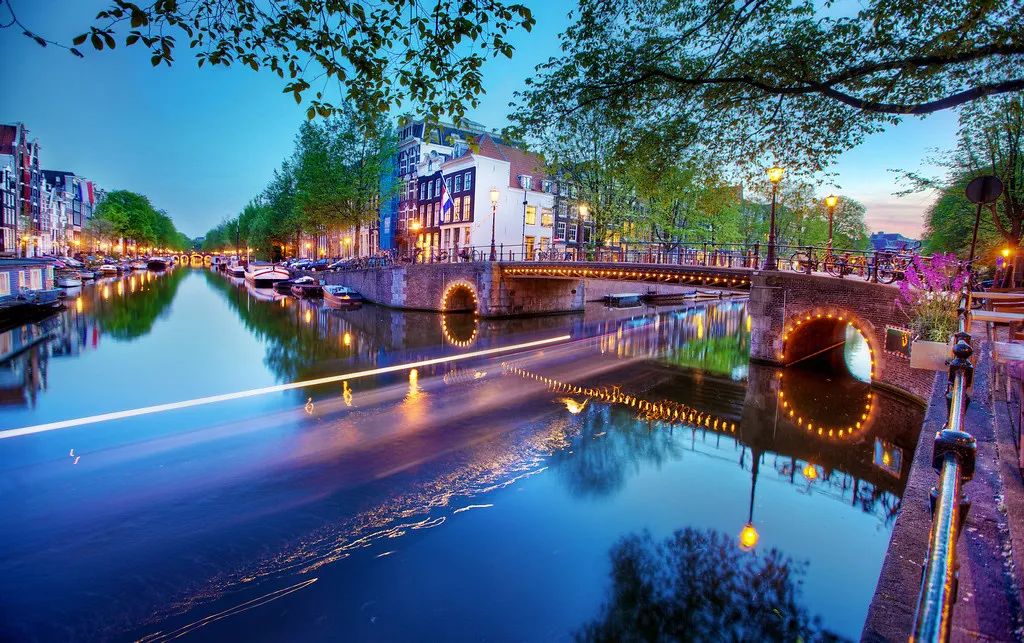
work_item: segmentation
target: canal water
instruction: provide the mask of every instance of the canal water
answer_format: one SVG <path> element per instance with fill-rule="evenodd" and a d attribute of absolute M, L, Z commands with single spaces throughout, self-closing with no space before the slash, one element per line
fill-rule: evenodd
<path fill-rule="evenodd" d="M 785 641 L 859 637 L 903 491 L 922 419 L 922 411 L 865 383 L 866 350 L 851 340 L 843 350 L 784 372 L 748 363 L 750 323 L 743 298 L 660 308 L 609 309 L 593 303 L 583 315 L 504 320 L 394 311 L 370 305 L 349 312 L 256 289 L 204 269 L 177 268 L 165 274 L 144 273 L 104 280 L 69 294 L 67 309 L 49 321 L 0 333 L 0 614 L 0 640 L 247 641 L 563 641 L 663 636 L 709 640 Z M 64 421 L 166 404 L 162 411 L 64 427 Z M 219 395 L 226 399 L 193 407 L 175 403 Z"/>

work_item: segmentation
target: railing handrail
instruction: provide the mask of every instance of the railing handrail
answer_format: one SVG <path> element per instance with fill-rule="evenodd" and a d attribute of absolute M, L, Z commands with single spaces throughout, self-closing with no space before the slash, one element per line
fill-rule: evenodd
<path fill-rule="evenodd" d="M 936 434 L 933 449 L 933 465 L 939 475 L 938 486 L 932 490 L 932 525 L 913 631 L 911 640 L 941 643 L 948 641 L 951 629 L 953 608 L 957 596 L 958 566 L 956 544 L 970 505 L 962 486 L 973 477 L 977 450 L 975 438 L 965 431 L 965 412 L 970 401 L 969 391 L 973 381 L 974 368 L 971 362 L 972 354 L 969 314 L 971 279 L 967 279 L 961 291 L 958 315 L 958 331 L 954 336 L 954 357 L 949 364 L 948 386 L 949 412 L 945 428 Z"/>

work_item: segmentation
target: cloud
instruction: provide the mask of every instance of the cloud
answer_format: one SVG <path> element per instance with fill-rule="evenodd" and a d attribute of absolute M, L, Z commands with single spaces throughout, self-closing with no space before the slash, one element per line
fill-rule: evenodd
<path fill-rule="evenodd" d="M 918 238 L 922 236 L 926 212 L 932 201 L 931 196 L 923 196 L 915 195 L 901 198 L 891 197 L 886 200 L 872 200 L 863 202 L 866 209 L 865 220 L 869 228 L 873 231 L 896 232 L 912 238 Z"/>

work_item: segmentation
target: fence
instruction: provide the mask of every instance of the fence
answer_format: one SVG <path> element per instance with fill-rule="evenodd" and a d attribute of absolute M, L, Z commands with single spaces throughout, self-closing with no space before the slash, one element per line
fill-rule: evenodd
<path fill-rule="evenodd" d="M 624 263 L 758 269 L 766 268 L 766 246 L 759 243 L 747 244 L 701 242 L 672 244 L 635 244 L 629 248 L 556 249 L 552 247 L 527 250 L 521 245 L 510 247 L 498 244 L 493 249 L 489 246 L 470 246 L 447 249 L 431 247 L 410 252 L 394 252 L 376 261 L 374 265 L 475 262 L 492 260 L 502 262 L 581 262 Z M 890 283 L 899 278 L 914 256 L 911 251 L 872 251 L 837 249 L 825 247 L 776 245 L 776 268 L 806 273 L 824 272 L 839 278 L 854 276 L 875 282 Z M 342 268 L 370 268 L 366 261 L 354 260 Z"/>

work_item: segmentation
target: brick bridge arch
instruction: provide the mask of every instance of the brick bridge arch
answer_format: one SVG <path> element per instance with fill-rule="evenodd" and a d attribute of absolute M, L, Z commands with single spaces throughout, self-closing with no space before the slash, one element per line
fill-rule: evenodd
<path fill-rule="evenodd" d="M 886 326 L 905 326 L 906 318 L 895 304 L 898 290 L 895 286 L 869 283 L 863 281 L 793 273 L 760 271 L 753 276 L 748 310 L 752 319 L 751 342 L 751 361 L 785 367 L 845 342 L 846 329 L 852 326 L 867 342 L 870 351 L 872 384 L 911 396 L 923 402 L 929 397 L 934 377 L 934 372 L 911 369 L 907 358 L 887 354 L 883 351 Z"/>

